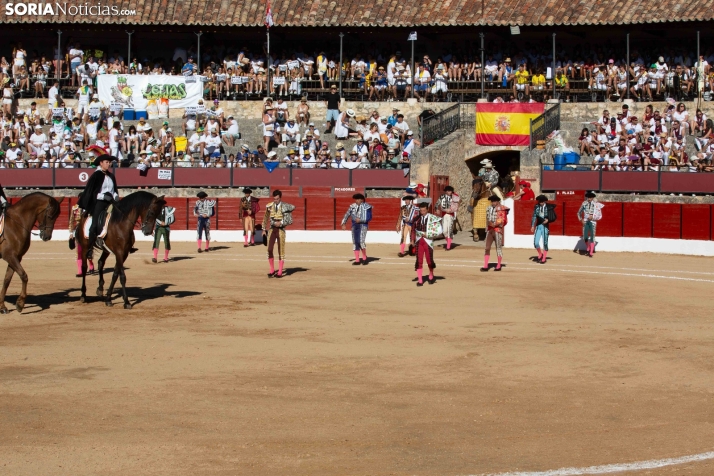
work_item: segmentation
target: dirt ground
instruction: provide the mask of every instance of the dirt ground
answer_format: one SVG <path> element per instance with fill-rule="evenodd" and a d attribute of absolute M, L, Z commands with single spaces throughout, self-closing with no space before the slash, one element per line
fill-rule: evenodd
<path fill-rule="evenodd" d="M 644 254 L 597 254 L 592 260 L 569 252 L 552 252 L 547 266 L 530 262 L 531 251 L 505 249 L 504 272 L 481 273 L 482 250 L 461 246 L 450 252 L 436 250 L 437 284 L 415 287 L 413 258 L 398 259 L 396 246 L 374 245 L 368 251 L 377 258 L 367 266 L 353 267 L 350 245 L 288 244 L 288 278 L 268 280 L 265 248 L 228 244 L 208 254 L 197 254 L 192 243 L 175 243 L 171 263 L 152 265 L 149 242 L 126 262 L 132 310 L 124 310 L 118 297 L 110 310 L 95 297 L 96 277 L 90 278 L 90 303 L 81 305 L 73 255 L 62 242 L 33 243 L 24 263 L 31 280 L 26 311 L 0 316 L 0 475 L 240 474 L 453 475 L 537 471 L 678 457 L 714 450 L 714 329 L 713 310 L 714 259 Z M 651 475 L 714 475 L 714 459 L 636 473 Z M 13 305 L 21 284 L 15 276 L 6 302 Z"/>

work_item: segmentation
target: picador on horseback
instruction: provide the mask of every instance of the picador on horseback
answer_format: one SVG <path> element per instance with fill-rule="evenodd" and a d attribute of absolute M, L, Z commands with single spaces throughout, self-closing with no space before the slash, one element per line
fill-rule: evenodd
<path fill-rule="evenodd" d="M 118 189 L 115 177 L 109 170 L 112 160 L 111 155 L 101 155 L 94 160 L 94 165 L 98 168 L 89 179 L 79 202 L 79 206 L 83 209 L 87 211 L 92 218 L 92 223 L 88 239 L 88 259 L 91 259 L 93 250 L 95 245 L 102 247 L 104 243 L 100 240 L 97 244 L 98 236 L 102 230 L 105 221 L 101 219 L 104 212 L 108 209 L 111 204 L 117 204 L 119 197 L 117 191 Z"/>

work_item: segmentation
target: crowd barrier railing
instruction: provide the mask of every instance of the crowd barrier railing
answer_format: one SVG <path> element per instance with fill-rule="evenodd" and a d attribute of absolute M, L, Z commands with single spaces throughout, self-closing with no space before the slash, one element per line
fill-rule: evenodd
<path fill-rule="evenodd" d="M 554 170 L 553 164 L 542 164 L 541 169 L 541 191 L 570 191 L 587 190 L 596 192 L 621 193 L 647 193 L 658 194 L 662 193 L 689 194 L 714 194 L 714 173 L 673 171 L 660 169 L 656 171 L 624 171 L 594 170 Z M 591 168 L 586 165 L 579 165 L 584 168 Z"/>
<path fill-rule="evenodd" d="M 226 188 L 248 186 L 262 187 L 279 186 L 319 186 L 405 189 L 409 183 L 409 175 L 405 173 L 405 169 L 386 170 L 382 169 L 319 169 L 277 168 L 270 172 L 265 168 L 237 168 L 163 167 L 151 168 L 141 173 L 137 168 L 113 168 L 119 187 L 222 187 Z M 83 188 L 95 169 L 90 168 L 38 168 L 34 169 L 0 169 L 0 183 L 6 188 L 32 188 L 45 189 L 68 188 Z"/>

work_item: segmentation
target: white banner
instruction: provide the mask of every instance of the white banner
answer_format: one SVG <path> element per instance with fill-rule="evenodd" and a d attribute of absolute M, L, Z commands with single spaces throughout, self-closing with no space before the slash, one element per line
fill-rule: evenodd
<path fill-rule="evenodd" d="M 150 119 L 168 117 L 168 109 L 173 108 L 183 108 L 187 106 L 195 106 L 202 97 L 202 83 L 198 82 L 190 83 L 182 76 L 154 75 L 120 75 L 106 74 L 97 76 L 99 100 L 108 108 L 112 103 L 119 103 L 126 109 L 133 109 L 139 111 L 146 111 Z"/>

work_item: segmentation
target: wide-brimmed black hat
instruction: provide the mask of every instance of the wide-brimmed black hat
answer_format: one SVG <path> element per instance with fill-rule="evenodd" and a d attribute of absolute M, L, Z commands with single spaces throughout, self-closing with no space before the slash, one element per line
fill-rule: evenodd
<path fill-rule="evenodd" d="M 101 162 L 106 160 L 111 161 L 113 160 L 112 156 L 108 155 L 109 154 L 106 154 L 96 157 L 93 163 L 96 167 L 97 165 L 98 167 Z"/>
<path fill-rule="evenodd" d="M 406 195 L 402 197 L 402 201 L 403 200 L 413 201 L 414 199 L 414 197 L 410 195 Z"/>
<path fill-rule="evenodd" d="M 203 191 L 199 191 L 201 192 L 198 192 L 197 197 L 200 199 L 207 198 L 208 194 Z"/>
<path fill-rule="evenodd" d="M 243 190 L 243 193 L 246 194 L 252 194 L 252 189 L 251 189 L 247 187 L 246 186 Z"/>
<path fill-rule="evenodd" d="M 356 200 L 359 199 L 365 200 L 365 196 L 364 195 L 360 193 L 355 193 L 352 198 Z"/>
<path fill-rule="evenodd" d="M 539 202 L 547 202 L 548 200 L 548 198 L 544 195 L 540 194 L 542 195 L 537 196 L 536 199 Z"/>
<path fill-rule="evenodd" d="M 496 195 L 493 195 L 489 197 L 489 201 L 493 202 L 494 201 L 501 201 L 501 198 Z"/>
<path fill-rule="evenodd" d="M 596 194 L 592 192 L 587 192 L 585 195 L 586 198 L 595 198 L 596 196 Z"/>

